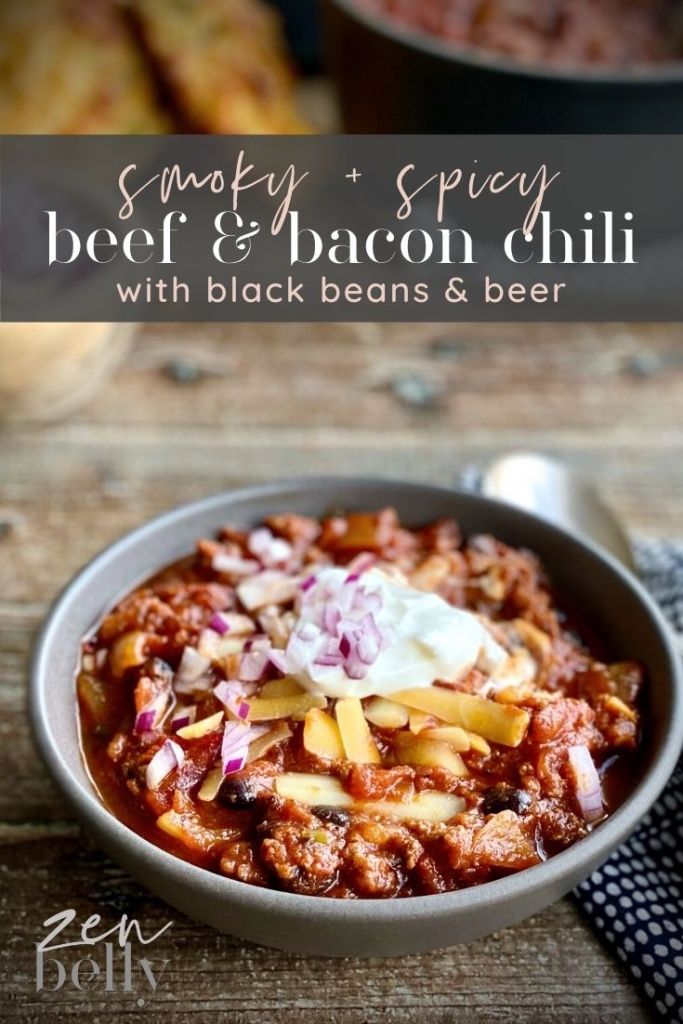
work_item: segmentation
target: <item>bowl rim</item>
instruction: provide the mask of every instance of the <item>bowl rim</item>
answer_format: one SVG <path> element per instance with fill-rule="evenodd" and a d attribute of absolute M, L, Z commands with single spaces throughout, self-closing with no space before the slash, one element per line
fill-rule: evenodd
<path fill-rule="evenodd" d="M 653 65 L 635 65 L 627 72 L 617 68 L 586 66 L 556 67 L 539 64 L 527 64 L 482 48 L 449 43 L 418 28 L 412 29 L 391 16 L 385 17 L 363 8 L 360 0 L 327 0 L 328 5 L 337 8 L 362 26 L 403 45 L 452 63 L 460 63 L 476 69 L 536 80 L 585 85 L 614 85 L 628 87 L 652 87 L 683 82 L 683 61 L 663 61 Z"/>
<path fill-rule="evenodd" d="M 191 886 L 216 899 L 226 898 L 235 906 L 297 917 L 300 913 L 323 923 L 363 921 L 418 923 L 448 917 L 460 911 L 477 912 L 546 888 L 560 886 L 579 864 L 598 864 L 633 831 L 660 795 L 675 768 L 683 743 L 683 670 L 672 629 L 656 603 L 637 578 L 608 553 L 587 540 L 520 508 L 467 490 L 389 478 L 360 476 L 302 476 L 224 491 L 173 508 L 127 532 L 97 553 L 64 587 L 51 605 L 37 638 L 30 668 L 29 710 L 34 737 L 47 768 L 66 799 L 85 824 L 119 848 L 127 845 L 129 857 L 144 861 L 160 877 L 170 879 L 184 887 Z M 655 625 L 671 672 L 672 700 L 665 736 L 651 770 L 613 815 L 584 839 L 540 864 L 508 876 L 460 890 L 396 900 L 369 899 L 343 900 L 256 887 L 189 863 L 146 840 L 116 818 L 97 795 L 94 786 L 83 785 L 69 767 L 57 738 L 52 733 L 46 698 L 49 656 L 52 645 L 58 640 L 62 617 L 81 589 L 131 545 L 140 542 L 162 528 L 234 503 L 289 496 L 320 488 L 336 492 L 346 488 L 362 486 L 451 499 L 465 498 L 499 510 L 520 522 L 543 525 L 562 544 L 577 545 L 612 571 L 620 583 L 635 594 Z"/>

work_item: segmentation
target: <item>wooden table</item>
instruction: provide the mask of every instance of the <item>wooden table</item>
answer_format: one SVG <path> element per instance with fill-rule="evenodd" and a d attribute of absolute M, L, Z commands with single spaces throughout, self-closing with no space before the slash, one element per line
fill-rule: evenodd
<path fill-rule="evenodd" d="M 170 961 L 158 990 L 145 998 L 146 1021 L 227 1020 L 242 1024 L 307 1020 L 314 1024 L 480 1021 L 624 1022 L 649 1020 L 648 1011 L 616 961 L 598 943 L 569 898 L 522 924 L 466 947 L 392 961 L 310 960 L 251 946 L 187 920 L 147 894 L 84 838 L 33 751 L 26 715 L 26 671 L 33 636 L 51 598 L 81 564 L 114 537 L 167 508 L 223 488 L 292 474 L 361 473 L 451 483 L 463 467 L 508 449 L 538 449 L 557 455 L 600 480 L 606 498 L 638 535 L 675 536 L 683 503 L 683 356 L 678 327 L 328 325 L 214 326 L 147 328 L 116 377 L 77 416 L 49 427 L 23 427 L 0 435 L 0 815 L 2 914 L 0 986 L 3 1020 L 105 1021 L 117 1012 L 139 1018 L 138 993 L 79 992 L 72 987 L 35 994 L 35 943 L 45 935 L 41 924 L 51 913 L 73 906 L 81 919 L 98 912 L 110 926 L 125 912 L 138 918 L 149 933 L 172 917 L 175 925 L 154 948 Z"/>

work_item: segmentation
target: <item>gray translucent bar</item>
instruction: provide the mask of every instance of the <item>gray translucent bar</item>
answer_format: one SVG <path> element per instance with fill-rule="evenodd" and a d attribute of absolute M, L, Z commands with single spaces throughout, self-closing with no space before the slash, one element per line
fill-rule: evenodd
<path fill-rule="evenodd" d="M 586 136 L 66 137 L 3 137 L 0 147 L 0 317 L 8 321 L 672 321 L 683 320 L 683 211 L 680 194 L 683 171 L 683 138 L 676 136 Z"/>

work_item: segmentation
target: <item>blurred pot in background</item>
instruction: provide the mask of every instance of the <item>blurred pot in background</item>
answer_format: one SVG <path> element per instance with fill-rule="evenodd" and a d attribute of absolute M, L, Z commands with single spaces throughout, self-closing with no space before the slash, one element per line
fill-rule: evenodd
<path fill-rule="evenodd" d="M 648 38 L 651 56 L 632 66 L 613 60 L 583 62 L 581 57 L 534 62 L 513 57 L 515 40 L 511 33 L 489 49 L 440 37 L 437 29 L 423 30 L 428 14 L 438 10 L 457 11 L 458 2 L 438 0 L 406 0 L 399 4 L 383 0 L 325 0 L 326 44 L 329 68 L 337 86 L 345 131 L 360 133 L 548 133 L 677 133 L 683 131 L 683 62 L 658 56 L 653 47 L 657 37 Z M 659 6 L 670 12 L 670 31 L 662 40 L 662 55 L 670 45 L 672 52 L 680 46 L 680 17 L 675 3 Z M 642 0 L 640 14 L 644 19 L 651 17 L 652 8 Z M 535 0 L 529 9 L 536 12 L 541 6 Z M 475 6 L 471 2 L 462 4 L 463 10 Z"/>
<path fill-rule="evenodd" d="M 133 330 L 132 324 L 116 325 L 105 323 L 0 323 L 0 423 L 50 420 L 69 413 L 92 395 L 125 356 L 131 341 Z"/>

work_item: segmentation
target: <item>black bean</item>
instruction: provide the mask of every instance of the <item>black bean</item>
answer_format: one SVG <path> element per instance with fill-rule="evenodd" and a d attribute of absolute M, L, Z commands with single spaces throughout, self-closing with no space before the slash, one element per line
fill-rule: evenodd
<path fill-rule="evenodd" d="M 486 791 L 483 796 L 482 809 L 484 814 L 495 814 L 507 810 L 511 810 L 522 817 L 528 810 L 532 802 L 529 794 L 523 790 L 504 784 L 498 784 Z"/>
<path fill-rule="evenodd" d="M 343 827 L 349 827 L 351 820 L 350 815 L 345 811 L 338 808 L 322 806 L 318 806 L 311 809 L 314 815 L 323 821 Z"/>
<path fill-rule="evenodd" d="M 233 809 L 247 809 L 255 806 L 258 800 L 258 793 L 254 786 L 247 780 L 226 780 L 222 785 L 218 795 L 218 798 L 221 803 Z"/>

